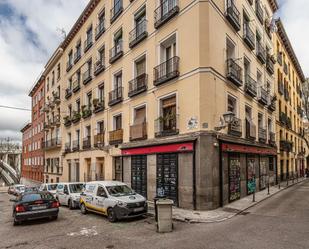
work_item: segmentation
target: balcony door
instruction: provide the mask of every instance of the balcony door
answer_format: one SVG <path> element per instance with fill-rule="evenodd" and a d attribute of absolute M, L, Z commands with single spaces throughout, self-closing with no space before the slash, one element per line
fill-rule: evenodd
<path fill-rule="evenodd" d="M 162 100 L 162 119 L 161 126 L 164 132 L 165 131 L 171 131 L 176 130 L 176 96 L 172 96 L 174 97 L 167 98 Z"/>
<path fill-rule="evenodd" d="M 168 76 L 169 74 L 173 72 L 174 66 L 174 64 L 172 59 L 175 55 L 176 56 L 177 51 L 176 48 L 176 35 L 174 34 L 166 40 L 162 42 L 160 46 L 161 48 L 161 63 L 165 63 L 160 70 L 162 75 Z"/>
<path fill-rule="evenodd" d="M 135 20 L 136 35 L 136 39 L 137 38 L 146 31 L 145 27 L 146 15 L 146 10 L 145 5 L 140 11 L 138 11 L 137 15 L 136 13 L 134 18 Z"/>
<path fill-rule="evenodd" d="M 122 115 L 117 115 L 119 116 L 115 116 L 114 119 L 114 124 L 115 130 L 119 130 L 122 129 Z"/>

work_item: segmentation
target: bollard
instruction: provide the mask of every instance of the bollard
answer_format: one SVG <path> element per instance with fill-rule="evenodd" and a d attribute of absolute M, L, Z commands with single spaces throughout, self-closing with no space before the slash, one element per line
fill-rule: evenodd
<path fill-rule="evenodd" d="M 270 195 L 270 185 L 268 181 L 268 191 L 267 195 Z"/>
<path fill-rule="evenodd" d="M 281 187 L 280 185 L 281 181 L 279 180 L 278 186 L 279 190 Z"/>
<path fill-rule="evenodd" d="M 288 186 L 288 182 L 289 178 L 287 176 L 287 188 Z"/>
<path fill-rule="evenodd" d="M 252 202 L 255 202 L 255 189 L 253 193 L 253 198 Z"/>

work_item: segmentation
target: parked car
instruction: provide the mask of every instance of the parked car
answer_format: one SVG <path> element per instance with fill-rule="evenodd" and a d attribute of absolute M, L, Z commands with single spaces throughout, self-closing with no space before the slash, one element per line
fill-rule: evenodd
<path fill-rule="evenodd" d="M 84 215 L 89 211 L 99 213 L 107 216 L 110 222 L 114 222 L 120 219 L 140 216 L 147 213 L 147 204 L 146 199 L 142 196 L 136 193 L 129 187 L 124 183 L 116 181 L 95 181 L 86 183 L 85 187 L 83 191 L 80 196 L 80 205 L 81 211 Z"/>
<path fill-rule="evenodd" d="M 8 189 L 8 194 L 16 195 L 16 196 L 24 192 L 25 190 L 25 185 L 19 184 L 14 184 L 16 185 L 11 185 Z"/>
<path fill-rule="evenodd" d="M 10 200 L 14 202 L 13 209 L 13 213 L 14 225 L 17 225 L 24 221 L 28 220 L 44 218 L 48 218 L 57 219 L 59 210 L 59 203 L 52 194 L 46 191 L 39 191 L 37 192 L 27 192 L 20 195 L 15 199 Z"/>
<path fill-rule="evenodd" d="M 41 183 L 39 190 L 42 191 L 47 191 L 51 193 L 51 194 L 55 196 L 56 195 L 56 191 L 57 189 L 58 183 L 43 183 L 42 185 Z"/>
<path fill-rule="evenodd" d="M 85 184 L 80 182 L 76 182 L 74 183 L 59 183 L 57 187 L 56 194 L 56 199 L 59 201 L 60 205 L 64 205 L 69 207 L 71 209 L 79 207 L 80 197 L 80 193 L 82 192 L 84 185 Z"/>

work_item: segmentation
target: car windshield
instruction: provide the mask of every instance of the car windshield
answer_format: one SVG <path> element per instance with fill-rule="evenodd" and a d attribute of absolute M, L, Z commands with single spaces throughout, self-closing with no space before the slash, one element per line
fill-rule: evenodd
<path fill-rule="evenodd" d="M 31 202 L 41 200 L 53 200 L 53 196 L 49 193 L 36 193 L 32 194 L 29 194 L 23 195 L 22 200 L 24 202 Z"/>
<path fill-rule="evenodd" d="M 71 194 L 72 193 L 81 193 L 83 188 L 83 184 L 70 184 L 69 186 Z"/>
<path fill-rule="evenodd" d="M 111 196 L 116 196 L 114 197 L 121 196 L 126 196 L 135 194 L 133 190 L 126 185 L 118 185 L 114 186 L 106 186 L 106 188 L 108 192 Z"/>
<path fill-rule="evenodd" d="M 52 185 L 48 185 L 48 190 L 50 191 L 58 189 L 57 188 L 57 184 L 50 184 Z"/>

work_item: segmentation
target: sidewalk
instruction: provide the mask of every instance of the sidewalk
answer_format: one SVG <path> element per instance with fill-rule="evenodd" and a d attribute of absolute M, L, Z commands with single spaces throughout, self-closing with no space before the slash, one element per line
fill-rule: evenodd
<path fill-rule="evenodd" d="M 180 221 L 194 223 L 208 223 L 221 222 L 231 218 L 253 206 L 259 203 L 288 188 L 307 179 L 305 178 L 300 178 L 297 183 L 296 179 L 293 185 L 292 180 L 289 181 L 289 185 L 287 187 L 286 181 L 280 183 L 280 189 L 277 185 L 270 187 L 270 192 L 269 196 L 267 188 L 255 194 L 255 202 L 251 201 L 253 200 L 252 194 L 239 200 L 231 203 L 221 208 L 216 209 L 208 211 L 199 211 L 189 210 L 178 208 L 173 208 L 173 219 Z M 153 204 L 149 206 L 149 213 L 154 215 L 154 209 Z"/>

